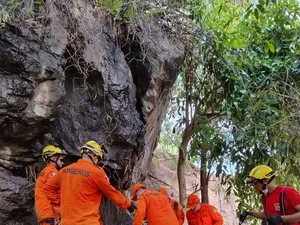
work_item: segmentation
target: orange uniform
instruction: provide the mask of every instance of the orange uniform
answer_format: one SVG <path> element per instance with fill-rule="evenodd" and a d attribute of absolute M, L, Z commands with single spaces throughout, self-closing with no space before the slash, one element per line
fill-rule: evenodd
<path fill-rule="evenodd" d="M 161 194 L 166 195 L 173 210 L 177 218 L 179 225 L 182 225 L 184 222 L 184 212 L 182 208 L 182 205 L 177 201 L 168 197 L 168 192 L 166 188 L 160 187 L 158 190 L 158 192 L 163 193 Z"/>
<path fill-rule="evenodd" d="M 201 203 L 201 209 L 195 212 L 191 209 L 187 211 L 186 216 L 188 221 L 188 225 L 222 225 L 223 223 L 223 219 L 222 217 L 213 206 L 206 204 Z"/>
<path fill-rule="evenodd" d="M 49 179 L 44 188 L 47 197 L 55 204 L 60 204 L 61 220 L 61 225 L 97 225 L 102 224 L 100 218 L 99 209 L 102 197 L 104 195 L 112 201 L 116 205 L 122 209 L 127 209 L 132 203 L 127 199 L 109 183 L 109 181 L 103 169 L 94 165 L 89 160 L 81 159 L 76 162 L 60 170 L 54 178 Z M 61 194 L 61 199 L 58 191 L 60 190 Z"/>
<path fill-rule="evenodd" d="M 143 219 L 146 219 L 148 225 L 178 225 L 178 222 L 176 217 L 165 195 L 161 194 L 161 193 L 149 190 L 145 190 L 138 199 L 137 205 L 137 209 L 135 210 L 135 214 L 134 218 L 133 223 L 132 225 L 141 225 L 143 221 Z"/>
<path fill-rule="evenodd" d="M 58 208 L 54 208 L 53 205 L 51 205 L 44 192 L 44 186 L 48 180 L 49 178 L 53 177 L 57 172 L 57 170 L 54 165 L 48 164 L 40 173 L 36 181 L 35 190 L 35 208 L 37 216 L 38 221 L 40 224 L 42 220 L 48 218 L 53 218 L 55 217 L 55 213 Z"/>
<path fill-rule="evenodd" d="M 183 225 L 184 221 L 184 212 L 182 208 L 182 205 L 177 201 L 173 199 L 170 199 L 169 197 L 169 202 L 177 218 L 179 225 Z"/>

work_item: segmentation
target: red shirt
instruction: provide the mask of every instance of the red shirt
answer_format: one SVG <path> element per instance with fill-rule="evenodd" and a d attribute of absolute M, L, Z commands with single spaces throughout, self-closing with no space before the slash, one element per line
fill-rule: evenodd
<path fill-rule="evenodd" d="M 284 199 L 284 205 L 286 213 L 286 215 L 290 215 L 295 213 L 297 212 L 294 207 L 295 207 L 300 204 L 300 196 L 298 192 L 294 189 L 290 187 L 281 186 L 277 186 L 273 192 L 269 193 L 266 197 L 263 194 L 262 199 L 262 203 L 264 207 L 264 209 L 267 215 L 281 215 L 280 210 L 280 206 L 279 202 L 280 198 L 280 194 L 283 190 L 285 192 Z M 292 223 L 295 224 L 299 224 L 297 223 Z"/>

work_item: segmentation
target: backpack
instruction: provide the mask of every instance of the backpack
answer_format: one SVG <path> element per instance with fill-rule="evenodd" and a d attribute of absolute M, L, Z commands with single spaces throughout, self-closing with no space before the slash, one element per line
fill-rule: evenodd
<path fill-rule="evenodd" d="M 284 185 L 281 189 L 280 195 L 279 198 L 280 211 L 281 215 L 286 215 L 285 207 L 284 204 L 285 194 L 285 190 L 288 188 L 285 186 Z M 287 222 L 283 222 L 284 225 L 288 225 L 288 223 Z"/>

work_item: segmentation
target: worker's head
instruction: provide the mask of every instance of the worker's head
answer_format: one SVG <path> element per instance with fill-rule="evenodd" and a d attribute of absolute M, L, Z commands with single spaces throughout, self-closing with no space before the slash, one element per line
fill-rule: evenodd
<path fill-rule="evenodd" d="M 158 189 L 158 193 L 159 192 L 164 195 L 168 196 L 168 192 L 166 188 L 161 187 Z"/>
<path fill-rule="evenodd" d="M 132 199 L 133 201 L 137 201 L 137 200 L 143 192 L 147 189 L 145 185 L 143 184 L 137 183 L 139 184 L 135 184 L 132 188 L 132 197 L 133 195 Z"/>
<path fill-rule="evenodd" d="M 44 148 L 42 153 L 42 157 L 44 161 L 53 165 L 58 169 L 61 169 L 64 164 L 63 158 L 64 160 L 65 156 L 66 158 L 67 152 L 56 146 L 52 145 L 49 145 Z"/>
<path fill-rule="evenodd" d="M 189 195 L 187 201 L 187 205 L 186 207 L 193 210 L 194 211 L 198 211 L 200 209 L 201 205 L 201 204 L 200 200 L 198 196 L 194 194 L 190 194 L 192 195 Z"/>
<path fill-rule="evenodd" d="M 263 194 L 267 194 L 268 192 L 268 186 L 272 181 L 275 177 L 275 173 L 269 166 L 263 165 L 259 165 L 257 166 L 251 170 L 247 178 L 247 182 L 248 184 L 252 184 L 257 191 Z"/>
<path fill-rule="evenodd" d="M 100 165 L 98 164 L 102 161 L 103 155 L 103 153 L 101 147 L 96 141 L 90 140 L 84 144 L 80 149 L 80 153 L 82 154 L 82 157 L 90 160 L 96 165 Z"/>

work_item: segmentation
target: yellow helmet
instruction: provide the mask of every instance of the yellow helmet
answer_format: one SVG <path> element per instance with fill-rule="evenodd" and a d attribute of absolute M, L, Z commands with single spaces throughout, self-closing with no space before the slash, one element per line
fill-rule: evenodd
<path fill-rule="evenodd" d="M 269 166 L 263 165 L 258 165 L 250 171 L 247 181 L 247 183 L 251 183 L 263 180 L 264 179 L 271 179 L 275 177 L 275 173 Z"/>
<path fill-rule="evenodd" d="M 97 156 L 100 156 L 102 160 L 103 156 L 103 153 L 100 145 L 96 142 L 92 140 L 90 140 L 84 144 L 80 149 L 80 153 L 82 154 L 83 153 L 87 150 L 90 151 Z"/>
<path fill-rule="evenodd" d="M 67 155 L 67 152 L 61 149 L 60 148 L 53 145 L 49 145 L 44 148 L 42 153 L 42 157 L 44 161 L 47 161 L 48 158 L 53 156 L 56 155 Z"/>

